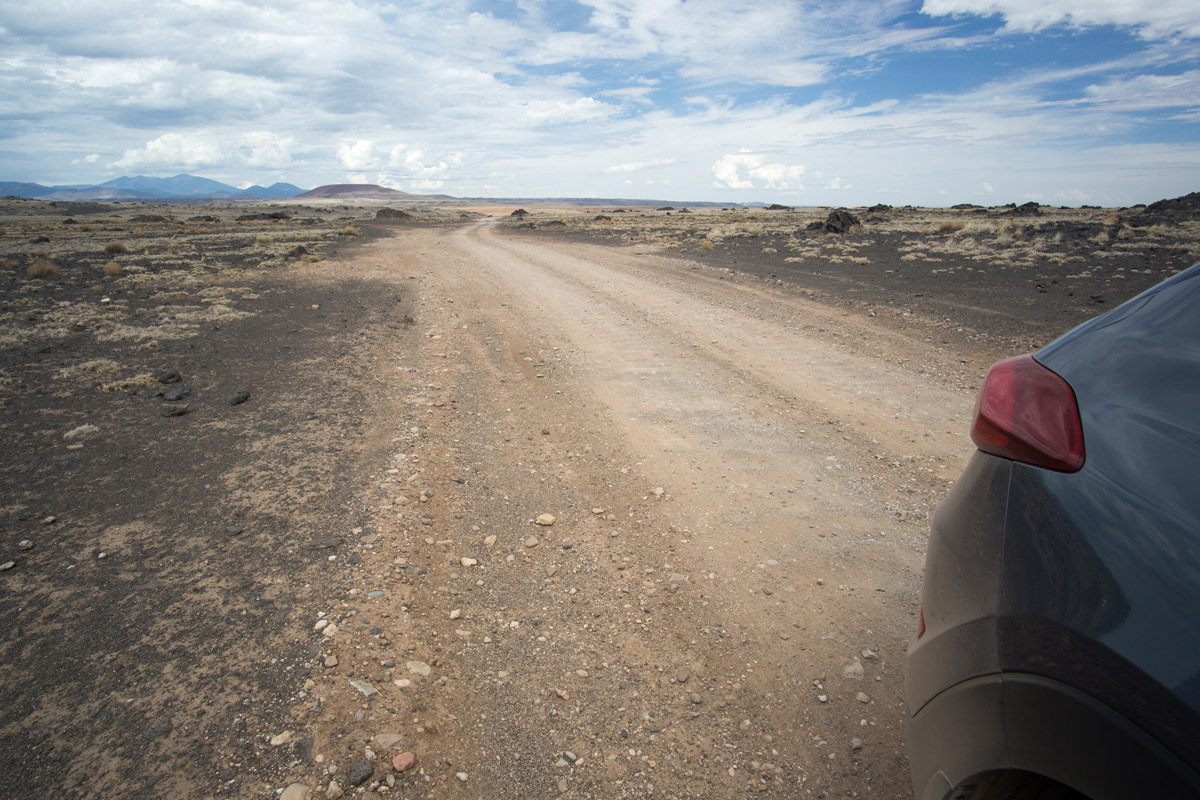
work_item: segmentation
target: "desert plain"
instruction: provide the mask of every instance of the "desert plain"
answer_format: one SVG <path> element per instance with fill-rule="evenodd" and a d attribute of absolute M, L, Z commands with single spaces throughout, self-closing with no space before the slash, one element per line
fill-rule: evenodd
<path fill-rule="evenodd" d="M 1200 260 L 1200 205 L 1195 196 L 1133 209 L 1015 207 L 800 209 L 414 204 L 143 205 L 0 199 L 0 797 L 523 798 L 911 797 L 903 739 L 904 652 L 915 631 L 928 520 L 974 451 L 966 432 L 976 391 L 991 362 L 1033 349 Z"/>

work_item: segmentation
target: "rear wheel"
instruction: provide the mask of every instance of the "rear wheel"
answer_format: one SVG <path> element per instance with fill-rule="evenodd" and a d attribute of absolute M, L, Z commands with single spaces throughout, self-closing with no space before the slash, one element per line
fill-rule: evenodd
<path fill-rule="evenodd" d="M 949 800 L 1089 800 L 1084 795 L 1060 783 L 1033 773 L 1018 771 L 1007 771 L 988 774 L 964 783 L 949 796 Z"/>

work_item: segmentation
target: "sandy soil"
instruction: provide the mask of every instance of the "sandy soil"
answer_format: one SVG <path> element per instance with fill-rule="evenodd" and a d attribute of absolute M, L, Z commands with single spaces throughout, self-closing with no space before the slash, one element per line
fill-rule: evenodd
<path fill-rule="evenodd" d="M 213 269 L 146 261 L 144 279 L 125 272 L 90 290 L 106 237 L 96 237 L 89 258 L 60 255 L 61 275 L 33 280 L 22 274 L 38 231 L 7 222 L 4 243 L 16 262 L 5 276 L 2 418 L 6 451 L 0 560 L 15 564 L 0 575 L 0 796 L 135 797 L 266 796 L 535 797 L 909 797 L 901 702 L 904 652 L 915 625 L 928 516 L 971 455 L 965 430 L 981 372 L 1020 343 L 1020 332 L 989 333 L 975 316 L 864 299 L 791 274 L 734 270 L 729 252 L 697 245 L 697 259 L 650 237 L 595 244 L 583 225 L 518 230 L 492 221 L 383 226 L 322 211 L 307 225 L 276 220 L 270 254 Z M 317 229 L 319 261 L 287 257 L 295 237 Z M 193 393 L 179 402 L 160 394 L 182 384 Z M 185 401 L 187 414 L 162 416 Z"/>

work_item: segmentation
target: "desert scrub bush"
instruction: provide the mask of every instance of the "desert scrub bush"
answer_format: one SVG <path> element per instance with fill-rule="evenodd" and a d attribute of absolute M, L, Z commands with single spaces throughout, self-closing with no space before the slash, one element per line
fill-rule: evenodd
<path fill-rule="evenodd" d="M 111 277 L 119 275 L 121 273 L 122 269 L 121 265 L 115 261 L 109 261 L 102 268 L 104 274 Z"/>
<path fill-rule="evenodd" d="M 135 376 L 103 384 L 101 387 L 101 391 L 108 393 L 120 391 L 126 391 L 141 388 L 150 388 L 157 385 L 158 381 L 156 377 L 149 373 L 142 373 Z"/>
<path fill-rule="evenodd" d="M 355 226 L 351 225 L 347 225 L 342 229 L 342 234 L 348 236 L 359 236 L 360 232 Z"/>
<path fill-rule="evenodd" d="M 273 244 L 275 240 L 272 236 L 268 235 L 258 235 L 255 239 L 255 245 L 260 246 L 265 246 Z"/>
<path fill-rule="evenodd" d="M 309 263 L 317 263 L 322 259 L 317 255 L 311 255 L 307 258 Z"/>
<path fill-rule="evenodd" d="M 942 233 L 950 233 L 962 231 L 966 228 L 966 223 L 959 221 L 944 221 L 938 225 L 938 231 Z"/>
<path fill-rule="evenodd" d="M 17 266 L 17 261 L 13 259 L 7 258 L 0 258 L 0 269 L 10 269 Z"/>
<path fill-rule="evenodd" d="M 58 275 L 58 266 L 53 262 L 44 258 L 39 258 L 27 267 L 26 274 L 32 278 L 46 278 Z"/>
<path fill-rule="evenodd" d="M 124 254 L 128 252 L 128 248 L 122 242 L 110 242 L 104 246 L 104 253 L 108 255 L 113 255 Z"/>

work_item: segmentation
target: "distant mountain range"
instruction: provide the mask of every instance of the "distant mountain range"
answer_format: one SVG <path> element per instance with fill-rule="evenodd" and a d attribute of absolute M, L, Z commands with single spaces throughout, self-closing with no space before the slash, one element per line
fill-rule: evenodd
<path fill-rule="evenodd" d="M 371 204 L 396 201 L 413 202 L 480 202 L 507 205 L 540 204 L 544 203 L 592 206 L 683 208 L 688 207 L 764 207 L 762 203 L 683 202 L 639 199 L 593 198 L 458 198 L 445 195 L 416 195 L 371 184 L 340 184 L 321 186 L 308 191 L 288 183 L 276 183 L 269 187 L 253 186 L 243 190 L 214 180 L 187 174 L 180 174 L 167 178 L 140 176 L 116 178 L 101 184 L 47 186 L 35 183 L 0 181 L 0 197 L 9 196 L 32 199 L 69 201 L 140 202 L 176 204 L 291 199 L 306 200 L 365 201 Z"/>
<path fill-rule="evenodd" d="M 122 201 L 197 202 L 227 200 L 286 199 L 302 194 L 305 190 L 288 183 L 276 183 L 269 187 L 253 186 L 243 190 L 214 180 L 185 174 L 166 178 L 141 176 L 117 178 L 98 185 L 44 186 L 39 184 L 0 181 L 0 195 L 42 199 L 79 201 L 86 200 L 118 202 Z"/>

